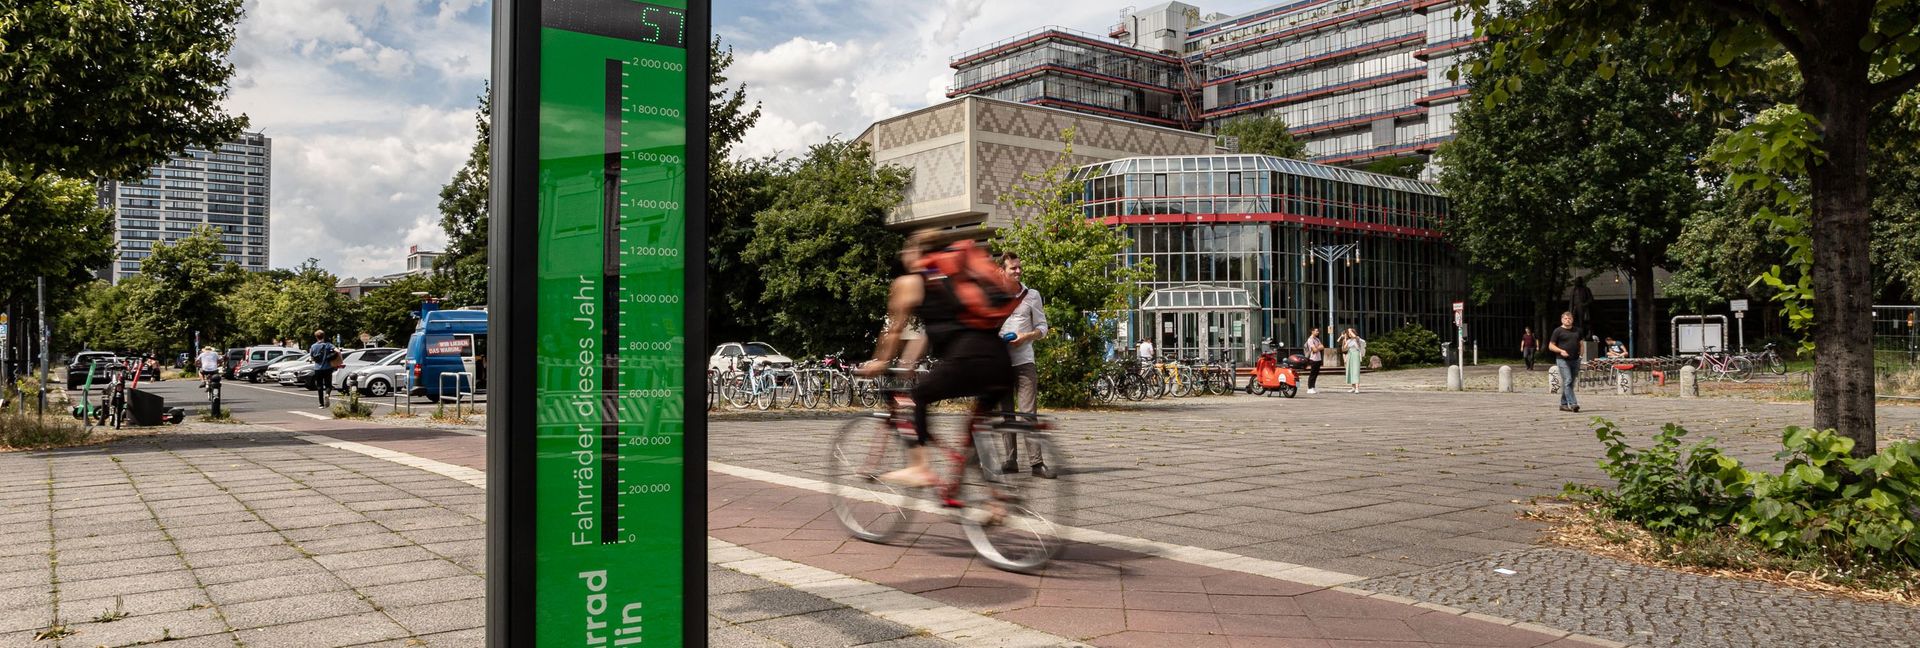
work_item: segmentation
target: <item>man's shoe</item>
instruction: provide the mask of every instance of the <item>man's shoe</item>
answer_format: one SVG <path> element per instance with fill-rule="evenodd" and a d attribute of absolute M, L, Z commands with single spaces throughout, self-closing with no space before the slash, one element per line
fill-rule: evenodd
<path fill-rule="evenodd" d="M 1018 471 L 1018 465 L 1015 459 L 1010 458 L 1000 464 L 999 471 L 1000 474 L 1016 474 Z"/>
<path fill-rule="evenodd" d="M 1309 388 L 1307 391 L 1308 394 L 1317 394 L 1317 389 Z"/>
<path fill-rule="evenodd" d="M 1047 479 L 1055 479 L 1057 476 L 1054 470 L 1043 462 L 1031 465 L 1031 474 L 1035 477 Z"/>
<path fill-rule="evenodd" d="M 1577 413 L 1580 411 L 1580 407 L 1578 405 L 1574 405 L 1571 409 L 1572 412 Z"/>
<path fill-rule="evenodd" d="M 1559 406 L 1559 410 L 1563 412 L 1568 412 L 1572 410 L 1566 405 L 1563 404 Z"/>

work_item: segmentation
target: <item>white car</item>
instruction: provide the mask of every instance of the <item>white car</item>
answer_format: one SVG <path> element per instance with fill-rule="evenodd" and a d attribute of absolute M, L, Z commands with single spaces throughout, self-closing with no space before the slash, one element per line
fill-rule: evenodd
<path fill-rule="evenodd" d="M 290 381 L 297 369 L 311 367 L 313 363 L 304 351 L 295 354 L 289 355 L 270 365 L 261 374 L 262 378 L 267 381 L 277 382 L 288 385 L 295 384 Z"/>
<path fill-rule="evenodd" d="M 720 344 L 710 357 L 708 368 L 710 372 L 719 373 L 744 366 L 743 360 L 764 361 L 773 368 L 790 368 L 794 365 L 790 358 L 780 353 L 769 344 L 762 342 L 753 342 L 739 343 Z"/>
<path fill-rule="evenodd" d="M 407 353 L 403 350 L 398 350 L 378 360 L 351 370 L 336 372 L 336 376 L 343 381 L 341 388 L 343 392 L 348 382 L 363 395 L 374 397 L 385 397 L 398 388 L 406 385 L 407 363 Z"/>

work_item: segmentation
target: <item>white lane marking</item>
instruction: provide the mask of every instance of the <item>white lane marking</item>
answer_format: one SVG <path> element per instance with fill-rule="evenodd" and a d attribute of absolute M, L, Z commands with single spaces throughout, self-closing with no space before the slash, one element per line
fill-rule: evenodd
<path fill-rule="evenodd" d="M 295 410 L 288 410 L 285 412 L 313 419 L 327 421 L 334 420 L 334 417 L 321 415 L 303 411 Z"/>
<path fill-rule="evenodd" d="M 804 564 L 770 556 L 714 538 L 708 537 L 707 558 L 710 563 L 828 599 L 881 618 L 926 631 L 938 637 L 966 645 L 1044 648 L 1069 646 L 1086 647 L 1084 643 L 947 605 L 924 597 Z"/>
<path fill-rule="evenodd" d="M 1063 536 L 1070 540 L 1216 568 L 1322 587 L 1331 587 L 1361 581 L 1364 577 L 1278 561 L 1261 559 L 1220 551 L 1126 536 L 1097 530 L 1062 526 Z M 830 494 L 830 486 L 822 481 L 710 461 L 707 468 L 714 471 L 748 479 Z M 916 511 L 947 515 L 952 512 L 931 501 L 914 499 L 904 504 Z M 857 495 L 867 500 L 885 503 L 898 503 L 883 495 L 861 491 Z"/>
<path fill-rule="evenodd" d="M 482 489 L 486 488 L 487 479 L 485 472 L 475 469 L 451 464 L 392 450 L 364 444 L 351 442 L 316 434 L 298 434 L 295 438 L 315 444 L 353 452 L 423 470 L 451 478 Z"/>

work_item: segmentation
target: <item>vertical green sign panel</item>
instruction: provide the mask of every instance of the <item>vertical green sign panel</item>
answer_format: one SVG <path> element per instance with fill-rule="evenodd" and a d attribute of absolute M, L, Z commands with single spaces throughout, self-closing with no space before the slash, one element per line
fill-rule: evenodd
<path fill-rule="evenodd" d="M 695 206 L 702 204 L 704 155 L 690 155 L 689 142 L 705 148 L 705 134 L 688 102 L 694 88 L 689 43 L 704 64 L 704 2 L 616 0 L 519 0 L 509 22 L 537 21 L 538 28 L 511 27 L 510 119 L 509 170 L 511 217 L 506 268 L 495 266 L 496 284 L 513 286 L 495 307 L 505 306 L 510 335 L 509 417 L 492 430 L 508 448 L 504 481 L 490 480 L 490 488 L 513 488 L 494 509 L 495 524 L 526 525 L 495 533 L 508 585 L 493 592 L 512 601 L 495 611 L 511 626 L 490 644 L 600 648 L 705 645 L 705 629 L 685 622 L 705 600 L 688 600 L 691 561 L 704 561 L 705 545 L 688 542 L 704 517 L 689 471 L 704 470 L 703 443 L 689 443 L 690 383 L 690 343 L 699 340 L 697 300 L 688 300 L 690 260 L 699 256 Z"/>

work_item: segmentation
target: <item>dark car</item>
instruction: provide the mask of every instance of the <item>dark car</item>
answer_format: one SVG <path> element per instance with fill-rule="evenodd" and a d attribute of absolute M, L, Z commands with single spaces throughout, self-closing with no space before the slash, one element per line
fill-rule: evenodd
<path fill-rule="evenodd" d="M 224 378 L 232 379 L 236 378 L 235 372 L 241 364 L 243 364 L 246 358 L 247 350 L 245 346 L 238 348 L 230 348 L 226 350 L 225 361 L 223 366 Z"/>
<path fill-rule="evenodd" d="M 77 354 L 66 368 L 66 381 L 68 389 L 78 389 L 88 380 L 89 368 L 93 368 L 93 382 L 103 384 L 108 369 L 121 366 L 122 362 L 114 353 L 103 351 L 84 351 Z"/>
<path fill-rule="evenodd" d="M 236 379 L 243 379 L 252 382 L 260 382 L 264 377 L 263 372 L 271 365 L 297 355 L 303 355 L 304 351 L 298 349 L 275 347 L 254 347 L 248 351 L 248 360 L 233 372 Z"/>

